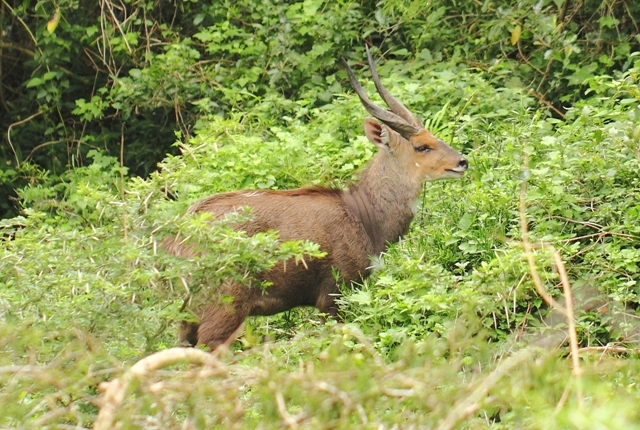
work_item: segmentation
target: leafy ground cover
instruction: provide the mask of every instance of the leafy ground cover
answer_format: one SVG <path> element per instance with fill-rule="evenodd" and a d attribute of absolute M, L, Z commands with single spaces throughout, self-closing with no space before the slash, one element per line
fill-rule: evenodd
<path fill-rule="evenodd" d="M 562 31 L 565 52 L 555 45 L 546 63 L 538 36 L 560 30 L 544 26 L 551 11 L 558 20 L 562 5 L 547 4 L 528 19 L 507 9 L 467 10 L 448 19 L 433 8 L 379 11 L 376 20 L 405 24 L 413 49 L 379 64 L 379 73 L 387 87 L 424 119 L 428 129 L 466 154 L 472 167 L 462 180 L 426 184 L 412 231 L 380 258 L 375 274 L 354 291 L 345 290 L 341 310 L 345 324 L 325 323 L 310 310 L 296 310 L 273 317 L 250 319 L 232 350 L 215 357 L 195 349 L 173 349 L 185 299 L 205 300 L 226 277 L 250 281 L 250 274 L 267 268 L 280 259 L 303 258 L 319 253 L 313 243 L 278 243 L 275 232 L 249 237 L 224 223 L 183 215 L 189 204 L 210 193 L 243 188 L 289 188 L 309 183 L 344 187 L 375 151 L 361 132 L 364 110 L 354 95 L 346 92 L 346 74 L 336 69 L 329 75 L 321 52 L 309 68 L 337 84 L 332 90 L 311 80 L 294 93 L 273 90 L 258 76 L 251 92 L 230 86 L 223 103 L 251 101 L 242 111 L 217 112 L 212 106 L 199 112 L 191 130 L 176 131 L 173 150 L 150 175 L 133 176 L 119 152 L 86 151 L 87 164 L 60 171 L 29 165 L 29 183 L 18 190 L 22 215 L 1 220 L 0 279 L 0 425 L 4 428 L 533 428 L 639 428 L 640 246 L 640 56 L 633 52 L 633 40 L 593 66 L 592 39 L 567 39 L 580 23 L 605 38 L 634 17 L 637 6 L 615 1 L 600 17 L 621 19 L 590 21 L 584 9 L 563 8 L 576 17 Z M 472 62 L 429 41 L 429 32 L 417 33 L 418 23 L 443 21 L 442 40 L 453 40 L 462 20 L 483 12 L 505 22 L 497 29 L 469 25 L 457 51 L 471 55 L 477 35 L 490 47 L 524 47 L 530 62 L 479 61 L 494 51 L 485 50 Z M 189 18 L 206 26 L 197 39 L 242 58 L 259 58 L 263 51 L 247 52 L 230 42 L 242 37 L 213 12 Z M 165 255 L 158 245 L 166 235 L 178 233 L 196 238 L 209 252 L 188 260 Z M 224 79 L 253 78 L 250 69 L 223 70 Z M 312 3 L 296 6 L 319 33 Z M 152 68 L 171 65 L 167 61 L 139 71 L 141 77 L 163 76 Z M 534 75 L 539 79 L 532 87 L 515 82 Z M 230 44 L 211 44 L 216 31 Z M 354 5 L 330 13 L 363 12 Z"/>
<path fill-rule="evenodd" d="M 345 184 L 374 151 L 359 130 L 363 111 L 353 95 L 340 96 L 329 108 L 311 110 L 311 121 L 291 119 L 288 127 L 264 127 L 235 119 L 206 121 L 194 138 L 179 141 L 180 155 L 166 158 L 148 179 L 126 178 L 117 159 L 95 153 L 92 165 L 72 170 L 54 187 L 36 185 L 21 190 L 26 215 L 3 221 L 4 243 L 0 265 L 2 296 L 2 414 L 4 427 L 90 427 L 103 407 L 102 418 L 125 428 L 293 427 L 318 428 L 424 427 L 559 428 L 592 426 L 633 428 L 639 420 L 637 374 L 639 245 L 639 148 L 637 67 L 618 77 L 595 77 L 590 82 L 592 97 L 568 111 L 566 122 L 548 116 L 522 91 L 494 87 L 486 74 L 450 64 L 406 74 L 392 89 L 415 110 L 424 114 L 432 130 L 466 152 L 473 168 L 462 181 L 427 184 L 412 232 L 383 256 L 376 274 L 355 291 L 344 291 L 343 308 L 346 325 L 320 324 L 318 317 L 302 310 L 250 321 L 243 337 L 230 354 L 218 358 L 182 357 L 161 360 L 157 370 L 131 374 L 111 417 L 99 384 L 120 376 L 140 357 L 175 346 L 175 323 L 187 293 L 204 295 L 224 278 L 263 269 L 281 258 L 317 252 L 310 244 L 296 243 L 280 248 L 275 235 L 247 237 L 223 224 L 211 230 L 206 219 L 181 216 L 187 204 L 204 195 L 226 189 L 288 187 L 303 183 Z M 569 351 L 567 318 L 537 293 L 522 243 L 520 198 L 525 204 L 530 244 L 550 244 L 558 251 L 573 289 L 578 350 Z M 203 238 L 210 250 L 205 258 L 177 261 L 157 250 L 158 241 L 177 230 Z M 535 269 L 549 295 L 564 304 L 559 268 L 546 248 L 534 247 Z M 379 70 L 392 83 L 399 68 L 390 61 Z M 579 354 L 577 369 L 568 354 Z"/>

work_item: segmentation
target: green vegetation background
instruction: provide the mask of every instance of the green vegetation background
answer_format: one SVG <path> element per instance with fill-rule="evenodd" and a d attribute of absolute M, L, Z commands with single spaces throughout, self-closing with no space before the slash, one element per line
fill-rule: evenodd
<path fill-rule="evenodd" d="M 310 243 L 278 244 L 276 232 L 250 237 L 232 230 L 229 223 L 182 215 L 190 203 L 211 193 L 243 188 L 281 189 L 313 184 L 345 186 L 374 153 L 360 128 L 366 113 L 350 90 L 339 60 L 347 57 L 371 95 L 375 92 L 365 65 L 364 44 L 371 45 L 385 85 L 421 117 L 433 133 L 466 154 L 472 167 L 461 181 L 426 184 L 412 232 L 382 256 L 377 272 L 356 291 L 345 291 L 342 310 L 346 325 L 322 324 L 318 315 L 306 309 L 248 321 L 244 335 L 204 378 L 198 366 L 174 365 L 133 379 L 112 418 L 122 428 L 640 428 L 639 344 L 640 324 L 640 3 L 622 0 L 422 1 L 357 2 L 312 0 L 279 2 L 253 0 L 205 2 L 43 0 L 39 2 L 0 0 L 0 123 L 4 131 L 0 151 L 0 427 L 5 428 L 91 428 L 104 402 L 102 383 L 120 376 L 140 358 L 174 346 L 184 300 L 207 300 L 222 280 L 265 270 L 280 259 L 309 257 L 318 250 Z M 522 245 L 519 202 L 524 197 L 531 243 L 555 246 L 564 262 L 573 291 L 580 368 L 571 361 L 566 317 L 537 294 Z M 162 237 L 178 232 L 198 239 L 209 251 L 204 257 L 178 260 L 157 249 Z M 546 248 L 536 248 L 535 266 L 549 294 L 564 304 L 557 262 Z"/>

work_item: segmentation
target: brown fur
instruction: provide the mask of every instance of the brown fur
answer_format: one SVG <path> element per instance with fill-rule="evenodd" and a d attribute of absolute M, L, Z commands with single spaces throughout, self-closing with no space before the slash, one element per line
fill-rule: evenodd
<path fill-rule="evenodd" d="M 461 177 L 467 167 L 467 161 L 456 151 L 423 129 L 406 139 L 389 126 L 371 118 L 367 118 L 364 125 L 366 137 L 380 149 L 369 165 L 361 174 L 360 180 L 345 191 L 316 187 L 279 191 L 245 190 L 210 196 L 196 203 L 189 209 L 190 213 L 205 211 L 213 213 L 218 218 L 246 206 L 252 207 L 251 219 L 237 227 L 250 235 L 271 230 L 278 230 L 280 240 L 307 240 L 317 243 L 327 255 L 323 258 L 307 261 L 307 267 L 290 262 L 278 265 L 269 272 L 259 275 L 260 279 L 272 283 L 267 289 L 251 288 L 230 282 L 223 285 L 220 292 L 233 298 L 231 305 L 213 303 L 204 309 L 194 309 L 200 319 L 199 323 L 181 323 L 181 342 L 193 345 L 204 344 L 212 350 L 233 340 L 246 317 L 252 315 L 271 315 L 299 306 L 312 306 L 329 315 L 337 316 L 336 298 L 339 294 L 338 285 L 344 281 L 347 285 L 361 280 L 370 274 L 370 258 L 383 252 L 388 244 L 396 242 L 406 233 L 413 218 L 415 205 L 423 183 L 430 180 Z M 177 255 L 189 255 L 189 244 L 183 244 L 178 237 L 165 240 L 164 246 L 168 251 Z M 334 273 L 338 273 L 339 279 L 334 279 Z"/>

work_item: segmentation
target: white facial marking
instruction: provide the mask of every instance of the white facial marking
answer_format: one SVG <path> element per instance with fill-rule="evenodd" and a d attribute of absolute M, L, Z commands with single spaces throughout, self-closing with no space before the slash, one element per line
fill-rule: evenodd
<path fill-rule="evenodd" d="M 420 164 L 416 162 L 415 165 L 415 166 L 419 168 L 420 166 Z"/>

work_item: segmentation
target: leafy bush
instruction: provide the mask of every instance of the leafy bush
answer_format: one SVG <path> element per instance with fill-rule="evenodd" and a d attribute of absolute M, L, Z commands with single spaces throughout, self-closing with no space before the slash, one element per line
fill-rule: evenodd
<path fill-rule="evenodd" d="M 447 58 L 485 68 L 504 77 L 507 85 L 525 88 L 544 104 L 551 104 L 559 115 L 569 106 L 584 97 L 584 82 L 589 78 L 616 70 L 627 71 L 634 63 L 628 56 L 640 47 L 638 24 L 640 20 L 640 6 L 624 1 L 603 2 L 590 0 L 578 2 L 566 0 L 551 1 L 521 0 L 517 2 L 492 1 L 470 2 L 443 1 L 426 4 L 419 1 L 406 2 L 398 1 L 384 2 L 383 13 L 387 22 L 402 26 L 409 49 L 394 51 L 398 55 L 410 55 L 413 51 L 421 58 L 434 62 Z"/>
<path fill-rule="evenodd" d="M 4 162 L 0 185 L 7 184 L 3 176 L 16 180 L 16 172 L 29 173 L 21 167 L 30 161 L 56 175 L 73 166 L 84 165 L 89 150 L 101 148 L 114 155 L 135 174 L 147 176 L 171 148 L 174 129 L 189 136 L 200 115 L 228 116 L 232 111 L 246 112 L 259 103 L 270 109 L 271 121 L 282 123 L 278 118 L 287 114 L 288 98 L 307 94 L 305 104 L 324 104 L 343 88 L 336 76 L 337 60 L 356 45 L 359 59 L 363 50 L 360 34 L 374 31 L 375 23 L 368 19 L 369 9 L 354 2 L 302 1 L 280 5 L 251 0 L 212 5 L 189 2 L 169 6 L 153 1 L 137 2 L 125 1 L 118 5 L 106 0 L 103 8 L 76 0 L 39 2 L 34 12 L 18 2 L 10 0 L 2 5 L 14 14 L 3 15 L 0 27 L 13 29 L 5 34 L 13 42 L 2 46 L 18 55 L 14 58 L 0 54 L 6 70 L 11 70 L 11 86 L 23 90 L 1 106 L 8 114 L 1 123 L 9 129 L 0 157 Z M 2 211 L 12 213 L 7 204 Z"/>
<path fill-rule="evenodd" d="M 236 111 L 284 126 L 289 115 L 307 115 L 293 100 L 307 107 L 330 106 L 334 96 L 345 89 L 346 78 L 337 65 L 341 56 L 360 61 L 364 57 L 363 42 L 379 46 L 385 57 L 431 68 L 452 61 L 488 71 L 499 86 L 523 88 L 558 116 L 585 96 L 585 79 L 631 67 L 630 54 L 638 49 L 640 7 L 625 1 L 531 1 L 440 2 L 427 4 L 421 1 L 372 4 L 342 1 L 301 0 L 284 4 L 247 0 L 210 5 L 193 1 L 167 5 L 157 1 L 105 1 L 100 5 L 71 0 L 41 1 L 34 8 L 14 0 L 3 1 L 0 19 L 3 39 L 0 52 L 3 74 L 0 108 L 6 112 L 0 123 L 8 131 L 0 148 L 0 195 L 15 197 L 15 190 L 39 179 L 30 168 L 31 162 L 55 175 L 86 162 L 89 150 L 101 148 L 119 159 L 134 175 L 147 176 L 171 148 L 174 129 L 190 136 L 201 115 L 227 116 Z M 0 198 L 0 210 L 8 215 L 17 213 L 11 200 Z"/>
<path fill-rule="evenodd" d="M 518 202 L 523 174 L 529 184 L 526 196 L 531 233 L 534 241 L 550 243 L 561 251 L 583 312 L 579 317 L 579 332 L 584 346 L 637 341 L 638 325 L 633 315 L 640 304 L 638 243 L 640 239 L 637 205 L 639 186 L 640 141 L 637 134 L 638 66 L 616 78 L 599 77 L 590 82 L 596 96 L 568 111 L 566 123 L 539 115 L 531 115 L 515 103 L 508 119 L 493 123 L 490 139 L 468 154 L 473 171 L 463 180 L 450 183 L 426 185 L 420 213 L 410 235 L 384 257 L 376 277 L 366 282 L 361 290 L 347 296 L 347 313 L 359 322 L 369 336 L 379 336 L 380 345 L 391 350 L 409 339 L 419 339 L 424 332 L 444 332 L 448 321 L 471 305 L 498 339 L 533 325 L 559 323 L 535 292 L 521 248 L 518 221 Z M 461 120 L 463 133 L 452 133 L 462 139 L 472 136 L 489 136 L 482 121 Z M 539 270 L 546 276 L 550 290 L 558 281 L 547 257 L 541 252 Z M 482 92 L 492 100 L 488 88 Z"/>
<path fill-rule="evenodd" d="M 107 428 L 284 428 L 479 428 L 634 428 L 638 420 L 638 326 L 640 143 L 637 53 L 623 58 L 624 47 L 592 70 L 611 73 L 591 76 L 574 68 L 590 65 L 597 51 L 575 52 L 592 42 L 571 35 L 592 35 L 597 21 L 607 42 L 624 40 L 633 50 L 633 25 L 622 25 L 625 12 L 633 20 L 638 7 L 617 1 L 587 19 L 592 4 L 521 2 L 522 9 L 495 3 L 457 5 L 460 14 L 450 14 L 451 5 L 386 4 L 382 11 L 363 5 L 308 2 L 274 5 L 240 2 L 224 10 L 194 3 L 161 12 L 157 3 L 124 3 L 138 12 L 125 22 L 116 12 L 106 20 L 95 8 L 70 2 L 61 4 L 60 29 L 48 33 L 43 26 L 35 36 L 43 53 L 23 75 L 35 80 L 28 91 L 43 108 L 44 123 L 31 122 L 12 138 L 21 145 L 38 134 L 62 139 L 73 128 L 53 118 L 71 111 L 89 131 L 68 148 L 75 167 L 67 170 L 64 158 L 46 156 L 22 155 L 36 146 L 15 146 L 18 168 L 12 164 L 0 178 L 6 185 L 21 177 L 26 185 L 18 191 L 23 210 L 21 217 L 3 220 L 0 255 L 0 384 L 0 420 L 6 428 L 92 427 L 108 422 Z M 315 183 L 343 188 L 374 153 L 361 131 L 363 109 L 355 96 L 341 94 L 346 77 L 334 62 L 338 55 L 363 59 L 354 28 L 373 40 L 388 31 L 385 48 L 373 52 L 391 57 L 378 68 L 385 85 L 424 119 L 430 130 L 466 154 L 472 167 L 461 181 L 426 184 L 411 233 L 381 256 L 376 272 L 355 291 L 345 289 L 341 309 L 345 324 L 321 323 L 305 309 L 248 321 L 246 332 L 230 353 L 213 358 L 196 349 L 175 350 L 175 321 L 187 317 L 184 301 L 207 301 L 223 280 L 269 269 L 277 260 L 319 254 L 312 243 L 279 244 L 276 232 L 250 237 L 231 228 L 232 219 L 213 222 L 205 216 L 183 216 L 188 205 L 207 194 L 242 188 L 280 189 Z M 66 72 L 51 74 L 38 64 L 51 56 L 51 71 L 80 52 L 80 45 L 65 43 L 63 35 L 82 33 L 89 45 L 104 38 L 108 64 L 119 72 L 107 78 L 99 73 L 95 91 L 64 93 L 74 80 Z M 534 270 L 555 301 L 566 303 L 559 286 L 563 275 L 548 246 L 558 249 L 573 289 L 578 345 L 568 350 L 562 346 L 573 332 L 561 310 L 539 296 L 530 273 Z M 142 178 L 129 175 L 138 156 L 152 167 L 157 148 L 147 143 L 157 137 L 167 111 L 179 118 L 180 127 L 166 126 L 176 144 L 154 172 Z M 519 47 L 535 67 L 552 64 L 543 82 L 521 85 L 538 72 L 508 61 L 490 62 L 501 45 Z M 190 258 L 173 258 L 160 250 L 163 238 L 180 232 L 205 252 Z M 45 1 L 33 16 L 16 6 L 13 19 L 33 19 L 44 26 L 54 12 Z M 532 268 L 523 249 L 521 216 L 525 216 L 535 263 Z M 68 10 L 103 23 L 104 27 L 71 26 Z M 537 103 L 555 94 L 573 103 L 555 111 Z M 565 5 L 565 28 L 542 26 Z M 553 61 L 545 64 L 543 46 L 533 43 L 551 35 Z M 145 148 L 133 151 L 129 132 L 137 133 Z M 426 23 L 440 23 L 441 40 L 434 37 Z M 340 18 L 351 25 L 347 31 L 326 22 Z M 603 17 L 619 18 L 619 36 Z M 561 67 L 556 43 L 568 47 Z M 88 149 L 105 138 L 107 152 Z M 409 17 L 416 19 L 399 28 L 390 27 Z M 520 213 L 519 199 L 524 198 L 527 213 Z M 576 87 L 557 84 L 574 78 Z M 195 106 L 186 120 L 187 102 Z"/>
<path fill-rule="evenodd" d="M 564 339 L 564 321 L 536 295 L 519 242 L 518 209 L 521 182 L 526 178 L 529 226 L 533 240 L 549 242 L 561 250 L 575 290 L 579 341 L 585 349 L 606 346 L 620 352 L 637 338 L 638 223 L 635 210 L 638 186 L 637 108 L 627 100 L 637 96 L 637 66 L 616 79 L 601 77 L 590 82 L 593 98 L 569 111 L 565 123 L 531 110 L 531 100 L 516 89 L 496 89 L 482 75 L 451 65 L 408 74 L 393 62 L 380 68 L 400 83 L 392 91 L 425 116 L 432 130 L 467 151 L 473 170 L 463 181 L 427 184 L 412 233 L 382 256 L 376 275 L 343 298 L 343 315 L 350 325 L 321 327 L 298 311 L 250 321 L 246 337 L 220 373 L 197 385 L 180 382 L 198 376 L 185 368 L 162 381 L 155 376 L 138 376 L 140 401 L 119 407 L 113 419 L 139 427 L 143 421 L 176 427 L 191 421 L 194 425 L 273 426 L 295 422 L 316 428 L 400 424 L 446 428 L 466 416 L 470 427 L 500 420 L 505 425 L 564 427 L 577 422 L 614 420 L 624 426 L 638 419 L 633 374 L 638 360 L 610 358 L 614 379 L 600 380 L 601 362 L 583 360 L 581 383 L 567 373 L 567 364 L 552 352 Z M 181 217 L 187 205 L 203 195 L 228 189 L 293 187 L 301 183 L 330 183 L 340 186 L 353 179 L 353 170 L 373 154 L 358 128 L 362 110 L 354 96 L 337 100 L 330 109 L 297 107 L 306 114 L 289 118 L 287 128 L 213 118 L 202 122 L 197 136 L 177 144 L 182 155 L 168 157 L 148 180 L 129 179 L 116 159 L 93 152 L 94 164 L 68 172 L 60 182 L 21 190 L 27 216 L 4 222 L 5 240 L 0 269 L 3 294 L 5 369 L 24 372 L 2 394 L 28 393 L 20 405 L 3 407 L 5 419 L 28 423 L 89 423 L 95 420 L 97 384 L 119 373 L 120 363 L 174 344 L 174 328 L 185 299 L 205 300 L 223 278 L 266 269 L 278 259 L 316 251 L 307 244 L 280 247 L 274 234 L 249 237 L 230 229 L 225 220 L 212 230 L 206 217 Z M 163 235 L 179 232 L 201 239 L 207 256 L 178 261 L 156 249 Z M 537 251 L 538 271 L 554 296 L 557 275 L 544 251 Z M 549 383 L 551 377 L 582 384 L 565 404 L 562 387 Z M 38 375 L 68 372 L 65 362 L 76 369 L 53 384 Z M 514 388 L 507 375 L 515 365 L 526 382 Z M 265 336 L 278 342 L 242 352 Z M 532 345 L 509 357 L 514 340 Z M 470 417 L 458 412 L 463 406 L 484 412 Z M 217 397 L 217 407 L 203 407 L 203 400 Z M 561 412 L 550 420 L 547 413 L 558 404 Z"/>

